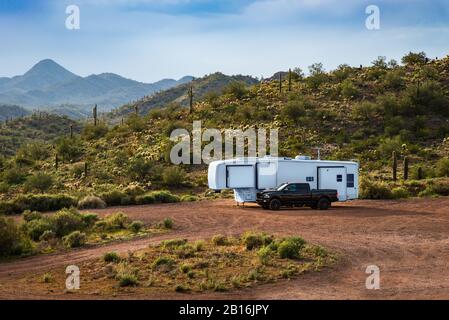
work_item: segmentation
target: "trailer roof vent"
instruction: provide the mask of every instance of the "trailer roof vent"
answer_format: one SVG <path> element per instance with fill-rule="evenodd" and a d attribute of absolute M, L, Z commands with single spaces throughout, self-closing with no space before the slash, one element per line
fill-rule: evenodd
<path fill-rule="evenodd" d="M 309 156 L 299 155 L 295 157 L 295 160 L 311 160 L 311 157 Z"/>

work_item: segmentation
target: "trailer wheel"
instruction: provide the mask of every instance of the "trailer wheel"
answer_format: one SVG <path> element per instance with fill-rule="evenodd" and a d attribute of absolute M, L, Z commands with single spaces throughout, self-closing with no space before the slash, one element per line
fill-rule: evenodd
<path fill-rule="evenodd" d="M 272 199 L 269 204 L 269 208 L 272 210 L 279 210 L 281 206 L 281 204 L 280 200 L 276 199 Z"/>
<path fill-rule="evenodd" d="M 329 199 L 325 198 L 321 198 L 318 202 L 317 205 L 319 210 L 326 210 L 330 207 L 331 203 L 330 203 Z"/>

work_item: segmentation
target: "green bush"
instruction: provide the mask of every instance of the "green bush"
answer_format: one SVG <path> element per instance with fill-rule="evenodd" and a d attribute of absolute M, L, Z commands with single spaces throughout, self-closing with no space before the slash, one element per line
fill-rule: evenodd
<path fill-rule="evenodd" d="M 262 233 L 256 233 L 248 232 L 243 235 L 243 242 L 248 250 L 252 250 L 260 247 L 269 245 L 273 240 L 273 237 Z"/>
<path fill-rule="evenodd" d="M 223 93 L 231 95 L 238 99 L 242 99 L 244 96 L 248 94 L 248 92 L 247 87 L 245 83 L 241 81 L 232 81 L 223 89 Z"/>
<path fill-rule="evenodd" d="M 170 203 L 179 202 L 179 197 L 173 194 L 169 191 L 163 190 L 159 191 L 155 191 L 148 193 L 153 196 L 155 200 L 155 203 Z"/>
<path fill-rule="evenodd" d="M 108 252 L 103 255 L 103 259 L 104 261 L 110 263 L 108 262 L 112 262 L 116 263 L 121 261 L 120 256 L 115 252 Z"/>
<path fill-rule="evenodd" d="M 397 199 L 403 198 L 407 198 L 410 197 L 410 193 L 409 192 L 406 188 L 402 187 L 396 187 L 391 190 L 392 195 L 392 198 Z"/>
<path fill-rule="evenodd" d="M 258 250 L 257 254 L 261 263 L 261 264 L 265 265 L 269 263 L 270 260 L 273 256 L 273 251 L 269 248 L 271 247 L 263 247 Z"/>
<path fill-rule="evenodd" d="M 26 242 L 21 233 L 18 227 L 13 220 L 2 216 L 0 216 L 0 257 L 5 257 L 11 255 L 18 255 L 24 253 L 25 249 Z"/>
<path fill-rule="evenodd" d="M 136 286 L 138 285 L 138 281 L 137 276 L 131 273 L 122 273 L 117 276 L 117 278 L 119 281 L 119 286 L 121 287 Z"/>
<path fill-rule="evenodd" d="M 154 196 L 151 194 L 145 194 L 136 197 L 136 203 L 140 205 L 148 204 L 152 204 L 156 201 Z"/>
<path fill-rule="evenodd" d="M 173 224 L 174 224 L 172 219 L 171 218 L 167 218 L 165 219 L 164 219 L 162 224 L 164 228 L 168 229 L 172 229 L 173 228 Z"/>
<path fill-rule="evenodd" d="M 133 221 L 128 227 L 132 232 L 136 233 L 140 232 L 143 228 L 144 226 L 143 222 L 139 221 Z"/>
<path fill-rule="evenodd" d="M 289 101 L 284 107 L 281 112 L 281 115 L 285 122 L 286 121 L 292 121 L 296 123 L 298 123 L 300 118 L 304 116 L 306 113 L 304 100 L 294 100 L 293 101 Z"/>
<path fill-rule="evenodd" d="M 131 160 L 128 167 L 128 174 L 131 178 L 132 179 L 138 181 L 146 181 L 151 173 L 153 167 L 151 162 L 141 157 L 139 157 Z"/>
<path fill-rule="evenodd" d="M 117 190 L 112 190 L 108 192 L 100 193 L 99 196 L 102 200 L 103 199 L 107 206 L 118 206 L 122 205 L 123 199 L 127 198 L 127 194 L 121 191 Z"/>
<path fill-rule="evenodd" d="M 299 255 L 300 250 L 304 247 L 305 242 L 302 238 L 298 237 L 291 237 L 282 241 L 278 246 L 278 252 L 279 256 L 283 259 L 292 259 L 299 258 L 300 253 Z"/>
<path fill-rule="evenodd" d="M 79 231 L 74 231 L 69 234 L 65 236 L 62 238 L 64 245 L 68 248 L 72 248 L 79 247 L 84 245 L 86 241 L 86 234 Z"/>
<path fill-rule="evenodd" d="M 217 246 L 225 246 L 229 244 L 228 238 L 226 236 L 222 235 L 216 235 L 212 238 L 212 242 Z"/>
<path fill-rule="evenodd" d="M 85 227 L 88 228 L 90 228 L 94 226 L 95 224 L 99 219 L 97 215 L 92 213 L 84 213 L 86 214 L 82 214 L 81 217 Z"/>
<path fill-rule="evenodd" d="M 40 213 L 35 211 L 25 210 L 22 216 L 25 222 L 29 222 L 29 221 L 41 219 L 44 216 Z"/>
<path fill-rule="evenodd" d="M 193 195 L 182 195 L 180 199 L 180 201 L 185 202 L 193 202 L 198 201 L 198 197 Z"/>
<path fill-rule="evenodd" d="M 56 238 L 56 233 L 54 231 L 50 230 L 47 230 L 39 237 L 39 241 L 49 241 Z"/>
<path fill-rule="evenodd" d="M 116 231 L 126 229 L 130 223 L 130 219 L 129 218 L 126 214 L 119 212 L 120 213 L 115 213 L 108 216 L 103 219 L 103 220 L 96 223 L 96 227 L 105 231 Z"/>
<path fill-rule="evenodd" d="M 46 218 L 37 219 L 26 222 L 24 225 L 26 232 L 31 239 L 35 241 L 38 241 L 44 233 L 48 231 L 55 232 L 55 226 L 53 222 L 49 218 L 45 217 Z"/>
<path fill-rule="evenodd" d="M 0 182 L 0 194 L 4 194 L 9 192 L 10 188 L 9 184 L 5 182 Z"/>
<path fill-rule="evenodd" d="M 80 209 L 102 209 L 106 207 L 106 203 L 100 198 L 96 196 L 90 195 L 92 196 L 87 196 L 82 199 L 78 202 L 77 207 Z"/>
<path fill-rule="evenodd" d="M 185 179 L 186 175 L 185 171 L 180 167 L 179 166 L 175 166 L 173 167 L 168 167 L 163 171 L 162 178 L 165 185 L 170 186 L 181 186 L 183 183 Z"/>
<path fill-rule="evenodd" d="M 38 172 L 38 173 L 28 177 L 25 183 L 24 187 L 27 192 L 35 190 L 42 192 L 46 191 L 51 188 L 53 184 L 53 180 L 52 176 L 47 174 Z"/>
<path fill-rule="evenodd" d="M 449 183 L 446 181 L 439 181 L 435 182 L 429 182 L 429 183 L 424 191 L 419 194 L 419 196 L 430 196 L 434 195 L 445 196 L 449 196 Z"/>
<path fill-rule="evenodd" d="M 56 150 L 57 154 L 61 156 L 64 161 L 74 161 L 78 159 L 82 154 L 83 152 L 80 140 L 78 139 L 65 137 L 60 139 L 56 142 Z"/>
<path fill-rule="evenodd" d="M 341 83 L 339 87 L 341 95 L 345 98 L 353 98 L 358 96 L 359 95 L 359 91 L 352 81 L 348 79 L 346 79 Z"/>
<path fill-rule="evenodd" d="M 361 179 L 360 186 L 359 198 L 364 199 L 392 199 L 393 195 L 391 189 L 389 185 L 383 182 L 378 182 L 369 180 L 365 178 Z"/>
<path fill-rule="evenodd" d="M 105 124 L 101 123 L 97 123 L 97 125 L 92 124 L 88 124 L 84 126 L 82 133 L 82 136 L 87 140 L 92 140 L 100 138 L 104 136 L 108 133 L 108 128 Z"/>
<path fill-rule="evenodd" d="M 58 210 L 64 208 L 68 208 L 74 206 L 76 206 L 77 202 L 75 198 L 65 195 L 58 195 L 36 194 L 37 195 L 30 194 L 25 195 L 19 195 L 16 199 L 7 201 L 0 201 L 0 214 L 16 214 L 21 213 L 26 210 L 35 211 L 39 211 L 41 212 Z"/>
<path fill-rule="evenodd" d="M 58 237 L 62 237 L 74 232 L 77 231 L 83 230 L 85 226 L 82 216 L 76 209 L 73 208 L 69 209 L 63 209 L 59 211 L 51 217 L 51 221 L 53 222 L 54 226 L 54 230 Z"/>
<path fill-rule="evenodd" d="M 175 261 L 172 258 L 164 256 L 163 256 L 156 258 L 152 264 L 152 266 L 155 270 L 156 269 L 162 266 L 166 266 L 170 268 L 174 266 L 175 265 Z"/>
<path fill-rule="evenodd" d="M 8 184 L 11 185 L 18 185 L 24 182 L 26 178 L 26 176 L 23 170 L 22 170 L 18 168 L 14 167 L 4 171 L 1 175 L 2 180 Z"/>
<path fill-rule="evenodd" d="M 167 249 L 171 249 L 179 247 L 184 245 L 187 243 L 187 239 L 169 239 L 171 240 L 166 240 L 162 242 L 162 246 Z"/>
<path fill-rule="evenodd" d="M 449 177 L 449 158 L 443 158 L 439 160 L 436 165 L 436 171 L 438 176 L 441 177 Z"/>

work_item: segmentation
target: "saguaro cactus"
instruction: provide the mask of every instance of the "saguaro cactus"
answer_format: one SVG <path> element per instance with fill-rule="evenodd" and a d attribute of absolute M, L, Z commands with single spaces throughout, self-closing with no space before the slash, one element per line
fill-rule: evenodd
<path fill-rule="evenodd" d="M 397 179 L 397 158 L 396 153 L 394 150 L 392 153 L 392 158 L 393 162 L 392 164 L 393 168 L 392 166 L 393 172 L 393 180 L 396 181 Z"/>
<path fill-rule="evenodd" d="M 70 138 L 73 138 L 73 124 L 70 124 Z"/>
<path fill-rule="evenodd" d="M 290 92 L 292 88 L 292 72 L 290 67 L 288 75 L 288 91 Z"/>
<path fill-rule="evenodd" d="M 418 167 L 417 172 L 417 176 L 418 180 L 424 179 L 423 178 L 423 172 L 422 167 Z"/>
<path fill-rule="evenodd" d="M 57 170 L 59 166 L 59 158 L 57 153 L 55 156 L 55 169 Z"/>
<path fill-rule="evenodd" d="M 189 113 L 192 113 L 193 111 L 193 96 L 194 96 L 193 92 L 193 88 L 191 85 L 188 91 L 189 103 Z"/>
<path fill-rule="evenodd" d="M 404 180 L 407 180 L 408 178 L 409 165 L 408 164 L 408 158 L 406 157 L 404 157 L 403 164 L 404 176 Z"/>
<path fill-rule="evenodd" d="M 136 105 L 134 106 L 135 112 L 135 113 L 138 117 L 139 112 L 139 108 L 138 105 Z"/>
<path fill-rule="evenodd" d="M 94 127 L 95 126 L 97 125 L 97 106 L 96 103 L 93 109 Z"/>
<path fill-rule="evenodd" d="M 84 164 L 84 176 L 87 177 L 88 171 L 88 165 L 86 161 Z"/>
<path fill-rule="evenodd" d="M 282 93 L 282 74 L 280 71 L 279 76 L 279 93 Z"/>

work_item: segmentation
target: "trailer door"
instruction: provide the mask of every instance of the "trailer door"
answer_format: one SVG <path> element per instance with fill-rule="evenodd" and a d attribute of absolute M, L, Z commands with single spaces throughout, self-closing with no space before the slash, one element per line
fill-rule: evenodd
<path fill-rule="evenodd" d="M 259 162 L 261 163 L 257 163 L 257 183 L 256 188 L 260 190 L 264 189 L 268 189 L 277 187 L 277 169 L 278 167 L 277 162 Z"/>
<path fill-rule="evenodd" d="M 253 165 L 228 165 L 226 168 L 227 188 L 233 189 L 240 188 L 255 188 L 255 169 Z"/>
<path fill-rule="evenodd" d="M 318 189 L 336 189 L 338 192 L 338 197 L 339 201 L 347 201 L 347 184 L 346 167 L 318 167 Z"/>

